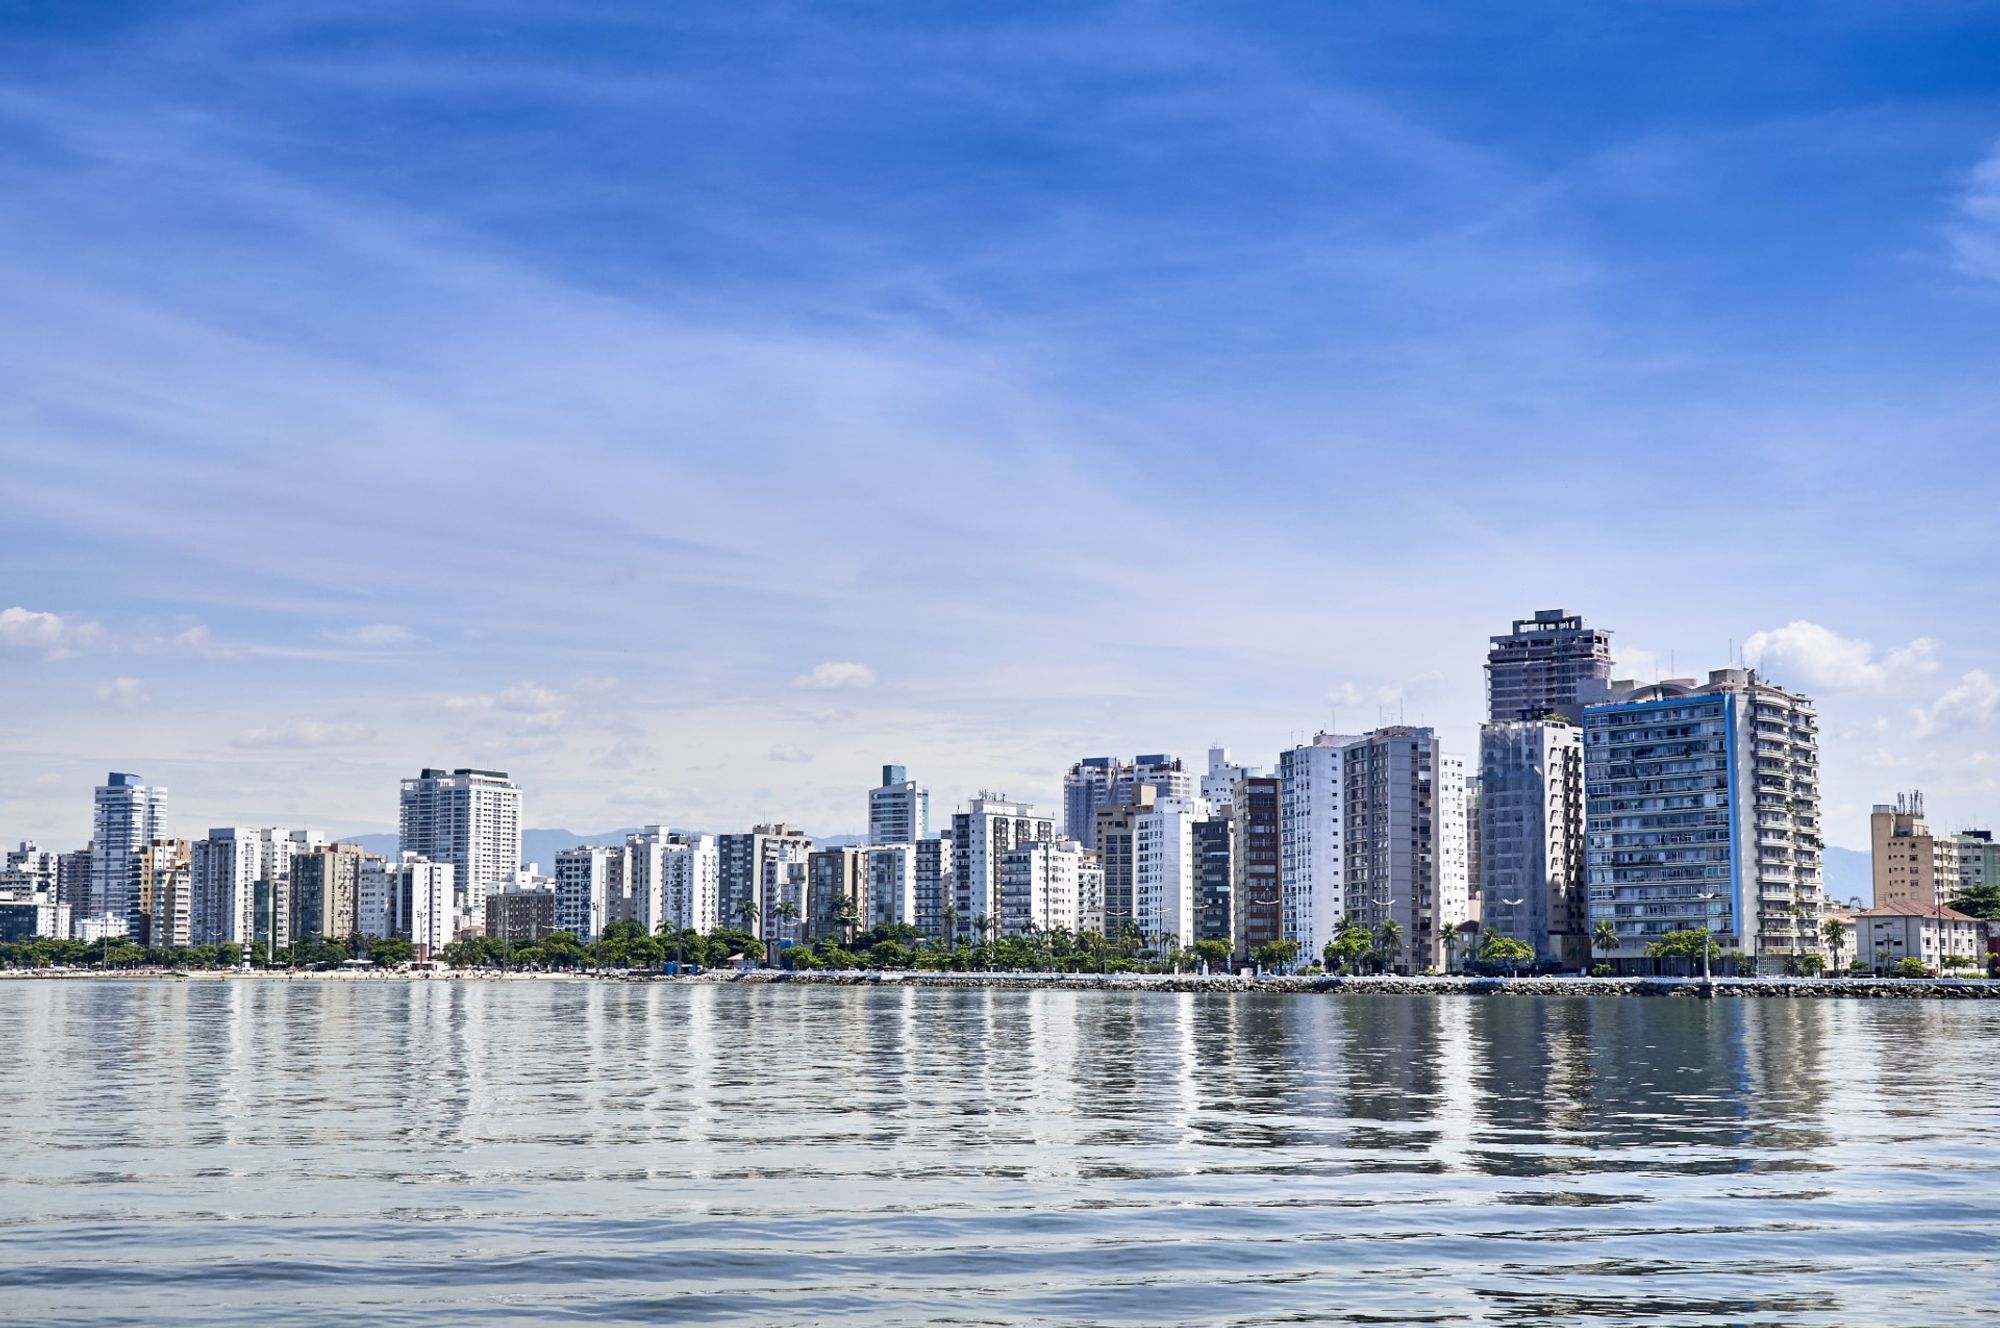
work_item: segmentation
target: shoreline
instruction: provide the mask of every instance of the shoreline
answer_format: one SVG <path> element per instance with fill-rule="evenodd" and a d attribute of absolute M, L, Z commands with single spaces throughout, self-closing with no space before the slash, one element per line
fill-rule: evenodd
<path fill-rule="evenodd" d="M 1242 977 L 1233 975 L 993 973 L 920 972 L 877 970 L 836 972 L 767 970 L 715 971 L 699 974 L 556 972 L 534 973 L 479 971 L 189 971 L 131 969 L 108 971 L 4 970 L 0 981 L 71 981 L 164 980 L 275 982 L 384 983 L 527 982 L 781 985 L 1230 994 L 1699 998 L 1778 999 L 1913 999 L 2000 1000 L 2000 979 L 1826 977 L 1818 978 L 1683 978 L 1303 976 Z"/>

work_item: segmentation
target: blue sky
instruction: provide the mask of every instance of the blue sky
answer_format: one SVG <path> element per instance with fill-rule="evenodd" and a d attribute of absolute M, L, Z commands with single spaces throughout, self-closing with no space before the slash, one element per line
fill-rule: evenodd
<path fill-rule="evenodd" d="M 0 437 L 8 518 L 0 527 L 0 834 L 81 843 L 93 784 L 114 767 L 170 784 L 179 833 L 241 820 L 368 830 L 391 822 L 395 779 L 423 764 L 503 764 L 527 783 L 530 823 L 590 830 L 654 820 L 724 829 L 766 816 L 848 831 L 877 764 L 905 762 L 948 803 L 984 786 L 1047 802 L 1076 755 L 1228 745 L 1255 763 L 1316 727 L 1406 716 L 1474 750 L 1483 637 L 1537 608 L 1565 605 L 1614 630 L 1624 674 L 1718 668 L 1739 648 L 1823 702 L 1831 839 L 1864 843 L 1866 805 L 1917 784 L 1945 822 L 2000 818 L 1993 455 L 2000 385 L 2000 8 L 1964 5 L 467 5 L 17 5 L 0 12 Z"/>

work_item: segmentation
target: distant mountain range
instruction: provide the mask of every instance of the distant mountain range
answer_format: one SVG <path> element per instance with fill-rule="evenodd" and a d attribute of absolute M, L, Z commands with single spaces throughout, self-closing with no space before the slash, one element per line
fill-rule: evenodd
<path fill-rule="evenodd" d="M 628 836 L 639 832 L 639 828 L 633 827 L 592 834 L 582 834 L 561 828 L 529 829 L 522 831 L 522 853 L 524 862 L 533 863 L 544 874 L 552 873 L 557 852 L 575 846 L 622 845 Z M 356 845 L 385 857 L 394 856 L 398 849 L 399 836 L 393 832 L 345 836 L 339 842 Z M 815 845 L 822 847 L 838 847 L 866 842 L 866 835 L 846 834 L 814 838 Z"/>
<path fill-rule="evenodd" d="M 1843 904 L 1858 897 L 1865 906 L 1873 903 L 1872 878 L 1872 857 L 1870 852 L 1829 846 L 1823 850 L 1823 881 L 1827 899 Z"/>

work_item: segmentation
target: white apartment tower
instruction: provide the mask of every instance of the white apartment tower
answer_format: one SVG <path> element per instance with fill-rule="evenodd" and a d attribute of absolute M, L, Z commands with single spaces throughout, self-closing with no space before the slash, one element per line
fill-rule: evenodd
<path fill-rule="evenodd" d="M 909 778 L 905 767 L 900 765 L 883 765 L 880 785 L 868 792 L 868 841 L 869 845 L 911 844 L 929 836 L 929 793 L 922 785 Z"/>
<path fill-rule="evenodd" d="M 867 929 L 897 924 L 915 925 L 917 913 L 919 866 L 919 847 L 915 841 L 870 845 L 865 852 L 865 898 L 862 910 L 862 926 Z"/>
<path fill-rule="evenodd" d="M 78 920 L 89 918 L 102 934 L 115 934 L 118 922 L 135 930 L 141 861 L 148 843 L 163 836 L 168 789 L 147 784 L 136 774 L 114 772 L 95 790 L 91 868 L 88 895 L 76 913 Z"/>
<path fill-rule="evenodd" d="M 1087 878 L 1094 861 L 1092 853 L 1065 836 L 1054 840 L 1030 840 L 1006 852 L 1001 859 L 1000 916 L 1003 935 L 1018 936 L 1032 932 L 1075 931 L 1082 927 Z"/>
<path fill-rule="evenodd" d="M 451 864 L 463 917 L 484 919 L 484 896 L 511 881 L 521 865 L 521 791 L 505 772 L 464 768 L 448 771 L 426 767 L 417 778 L 401 781 L 399 849 L 433 862 Z"/>
<path fill-rule="evenodd" d="M 412 942 L 419 962 L 439 957 L 444 947 L 454 939 L 459 926 L 458 904 L 459 894 L 455 887 L 453 864 L 432 862 L 415 853 L 404 851 L 390 868 L 391 902 L 391 929 Z"/>
<path fill-rule="evenodd" d="M 1309 742 L 1279 754 L 1279 876 L 1283 937 L 1299 944 L 1301 961 L 1314 962 L 1332 939 L 1347 909 L 1344 840 L 1345 765 L 1349 748 L 1363 739 L 1323 732 Z"/>
<path fill-rule="evenodd" d="M 587 942 L 597 940 L 610 917 L 610 900 L 624 879 L 628 850 L 622 846 L 575 846 L 556 853 L 554 877 L 556 884 L 555 927 Z"/>
<path fill-rule="evenodd" d="M 1133 893 L 1135 921 L 1142 935 L 1155 945 L 1185 946 L 1197 939 L 1199 865 L 1194 842 L 1194 824 L 1210 819 L 1211 805 L 1202 798 L 1165 797 L 1137 814 L 1134 825 Z"/>
<path fill-rule="evenodd" d="M 961 929 L 982 916 L 990 921 L 1000 918 L 1000 862 L 1008 850 L 1025 843 L 1055 839 L 1053 819 L 1036 811 L 1032 805 L 1010 801 L 1001 795 L 984 791 L 970 802 L 968 810 L 954 814 L 952 843 L 954 876 L 951 901 L 956 909 Z"/>

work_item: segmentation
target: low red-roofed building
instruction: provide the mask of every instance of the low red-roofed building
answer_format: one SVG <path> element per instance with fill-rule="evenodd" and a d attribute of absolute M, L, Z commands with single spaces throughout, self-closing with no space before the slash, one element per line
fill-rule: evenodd
<path fill-rule="evenodd" d="M 1895 900 L 1854 913 L 1854 948 L 1861 961 L 1882 972 L 1908 957 L 1917 959 L 1934 972 L 1950 972 L 1946 961 L 1956 956 L 1966 961 L 1961 971 L 1971 975 L 1984 971 L 1986 956 L 1986 923 L 1948 907 L 1926 906 L 1907 900 Z"/>

